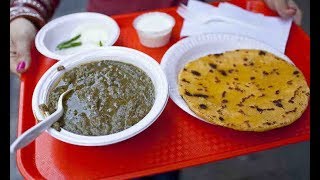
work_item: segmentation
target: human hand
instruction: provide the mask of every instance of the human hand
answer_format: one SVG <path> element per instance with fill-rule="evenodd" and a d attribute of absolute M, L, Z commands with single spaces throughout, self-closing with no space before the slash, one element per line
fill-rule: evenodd
<path fill-rule="evenodd" d="M 302 12 L 299 8 L 297 4 L 292 0 L 264 0 L 270 9 L 275 10 L 281 17 L 286 18 L 293 17 L 294 22 L 299 25 L 301 25 L 302 16 Z"/>
<path fill-rule="evenodd" d="M 11 21 L 10 26 L 10 69 L 12 73 L 14 73 L 19 76 L 29 68 L 31 62 L 30 51 L 31 44 L 33 41 L 37 31 L 36 27 L 28 20 L 24 18 L 18 18 Z"/>

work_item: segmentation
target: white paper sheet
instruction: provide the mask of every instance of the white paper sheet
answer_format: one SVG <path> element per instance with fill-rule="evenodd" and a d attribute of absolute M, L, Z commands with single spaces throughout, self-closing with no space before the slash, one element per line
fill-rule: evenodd
<path fill-rule="evenodd" d="M 217 16 L 217 15 L 235 19 L 236 20 L 243 22 L 243 24 L 238 24 L 230 22 L 220 21 L 211 22 L 206 24 L 200 24 L 194 21 L 184 20 L 183 26 L 180 35 L 181 37 L 197 35 L 209 33 L 227 33 L 247 36 L 263 42 L 277 49 L 284 54 L 292 22 L 292 18 L 288 19 L 283 19 L 279 17 L 264 16 L 263 14 L 254 13 L 241 8 L 226 2 L 220 3 L 218 7 L 215 7 L 209 4 L 205 3 L 195 0 L 189 0 L 187 8 L 195 13 L 199 13 L 203 16 L 209 17 L 210 16 Z"/>

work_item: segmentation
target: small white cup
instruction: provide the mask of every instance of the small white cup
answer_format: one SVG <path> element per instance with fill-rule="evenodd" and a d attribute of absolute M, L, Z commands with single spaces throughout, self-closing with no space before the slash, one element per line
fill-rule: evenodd
<path fill-rule="evenodd" d="M 145 13 L 137 17 L 133 22 L 133 26 L 136 30 L 141 44 L 147 47 L 154 48 L 161 47 L 165 45 L 169 42 L 171 35 L 172 30 L 175 24 L 175 19 L 171 16 L 166 13 L 160 12 L 151 12 L 149 13 Z"/>

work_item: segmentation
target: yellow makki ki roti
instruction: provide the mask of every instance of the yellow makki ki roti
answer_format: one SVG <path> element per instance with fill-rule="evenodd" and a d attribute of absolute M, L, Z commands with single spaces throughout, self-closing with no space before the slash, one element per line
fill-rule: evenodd
<path fill-rule="evenodd" d="M 302 73 L 297 67 L 278 57 L 266 51 L 258 50 L 243 49 L 241 50 L 229 51 L 219 54 L 213 54 L 199 58 L 186 64 L 180 72 L 178 77 L 179 93 L 193 112 L 206 121 L 210 123 L 242 131 L 252 131 L 261 132 L 289 125 L 299 118 L 308 106 L 309 94 L 309 88 L 305 79 Z"/>

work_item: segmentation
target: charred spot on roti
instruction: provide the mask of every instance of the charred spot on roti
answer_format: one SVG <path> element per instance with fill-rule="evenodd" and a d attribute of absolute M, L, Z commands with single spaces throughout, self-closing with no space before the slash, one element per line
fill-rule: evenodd
<path fill-rule="evenodd" d="M 287 111 L 284 113 L 287 114 L 293 113 L 297 111 L 297 110 L 296 106 L 293 110 Z"/>
<path fill-rule="evenodd" d="M 227 72 L 226 74 L 225 70 L 219 70 L 219 71 L 223 76 L 227 76 Z"/>
<path fill-rule="evenodd" d="M 261 56 L 265 56 L 266 54 L 266 52 L 261 50 L 260 52 L 259 50 L 259 55 Z"/>
<path fill-rule="evenodd" d="M 250 95 L 242 98 L 239 104 L 242 104 L 247 100 L 252 97 L 256 97 L 255 96 L 254 94 L 250 94 Z"/>
<path fill-rule="evenodd" d="M 248 126 L 246 127 L 251 128 L 251 126 L 248 120 L 244 121 L 244 123 Z"/>
<path fill-rule="evenodd" d="M 263 95 L 257 96 L 260 98 L 265 96 L 265 94 L 261 94 Z"/>
<path fill-rule="evenodd" d="M 234 81 L 231 83 L 235 86 L 239 85 L 241 84 L 236 81 Z"/>
<path fill-rule="evenodd" d="M 290 103 L 294 103 L 294 100 L 298 94 L 298 92 L 302 87 L 303 86 L 299 86 L 294 92 L 294 95 L 292 96 L 288 102 Z"/>
<path fill-rule="evenodd" d="M 244 115 L 248 115 L 241 109 L 237 111 L 239 112 L 239 113 Z"/>
<path fill-rule="evenodd" d="M 272 111 L 276 109 L 272 108 L 260 108 L 259 106 L 255 105 L 253 106 L 248 106 L 251 108 L 255 108 L 260 114 L 264 112 L 265 111 Z"/>
<path fill-rule="evenodd" d="M 269 73 L 265 71 L 263 71 L 263 75 L 267 76 L 268 74 L 269 76 Z"/>
<path fill-rule="evenodd" d="M 228 103 L 228 100 L 224 99 L 220 102 L 224 103 Z"/>
<path fill-rule="evenodd" d="M 268 125 L 269 126 L 273 124 L 270 122 L 266 122 L 262 124 L 264 125 Z"/>
<path fill-rule="evenodd" d="M 217 77 L 215 77 L 215 81 L 216 83 L 220 83 L 222 81 Z"/>
<path fill-rule="evenodd" d="M 207 98 L 210 96 L 204 94 L 197 93 L 193 94 L 194 97 L 198 97 Z"/>
<path fill-rule="evenodd" d="M 214 69 L 218 68 L 217 67 L 217 65 L 213 63 L 209 63 L 209 66 Z"/>
<path fill-rule="evenodd" d="M 185 90 L 185 95 L 189 96 L 193 96 L 192 95 L 189 91 Z"/>
<path fill-rule="evenodd" d="M 238 103 L 237 106 L 241 107 L 245 106 L 241 103 Z"/>
<path fill-rule="evenodd" d="M 278 75 L 279 75 L 278 71 L 279 69 L 278 68 L 274 68 L 273 70 L 272 68 L 271 74 L 276 73 Z"/>
<path fill-rule="evenodd" d="M 191 73 L 196 76 L 201 76 L 201 73 L 197 72 L 199 71 L 191 70 Z"/>
<path fill-rule="evenodd" d="M 218 53 L 213 55 L 216 57 L 219 57 L 223 55 L 223 53 Z"/>
<path fill-rule="evenodd" d="M 282 99 L 279 99 L 272 101 L 273 102 L 275 106 L 282 108 L 283 108 L 282 101 Z"/>
<path fill-rule="evenodd" d="M 226 91 L 223 91 L 222 96 L 223 99 L 226 95 Z"/>
<path fill-rule="evenodd" d="M 296 70 L 292 73 L 295 75 L 299 74 L 299 71 Z"/>
<path fill-rule="evenodd" d="M 183 77 L 182 81 L 188 83 L 190 83 L 190 81 L 188 81 L 184 78 Z"/>
<path fill-rule="evenodd" d="M 245 90 L 241 89 L 237 86 L 235 88 L 236 91 L 242 92 L 241 93 L 245 92 Z"/>
<path fill-rule="evenodd" d="M 235 70 L 233 69 L 228 70 L 229 73 L 231 73 Z"/>
<path fill-rule="evenodd" d="M 202 109 L 207 109 L 207 106 L 205 104 L 201 104 L 198 106 Z"/>

